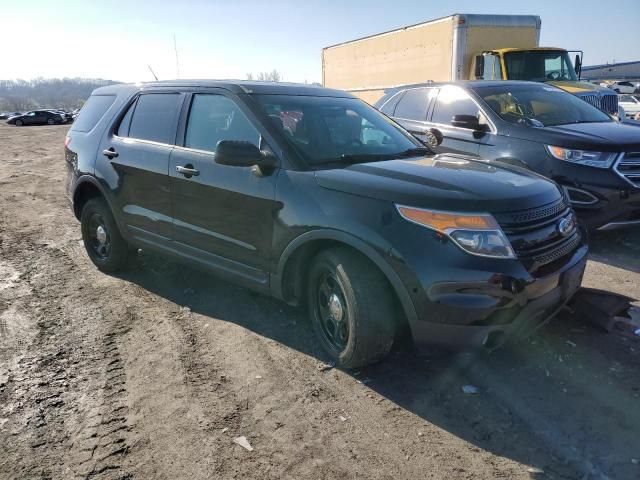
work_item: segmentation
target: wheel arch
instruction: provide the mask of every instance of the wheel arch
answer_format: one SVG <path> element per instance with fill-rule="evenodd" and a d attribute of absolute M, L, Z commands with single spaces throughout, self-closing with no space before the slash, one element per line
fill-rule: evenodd
<path fill-rule="evenodd" d="M 410 323 L 417 319 L 416 310 L 408 292 L 398 275 L 384 258 L 375 248 L 364 241 L 350 234 L 338 230 L 324 229 L 319 229 L 304 233 L 290 242 L 284 250 L 278 261 L 276 273 L 271 275 L 271 294 L 292 304 L 297 304 L 300 298 L 304 298 L 305 275 L 308 263 L 320 250 L 341 246 L 350 247 L 373 263 L 383 274 L 389 283 L 405 315 L 406 320 Z"/>
<path fill-rule="evenodd" d="M 74 214 L 79 221 L 84 206 L 91 198 L 102 197 L 107 203 L 107 204 L 113 213 L 113 209 L 111 203 L 99 181 L 92 176 L 88 175 L 79 176 L 73 191 L 72 200 Z"/>

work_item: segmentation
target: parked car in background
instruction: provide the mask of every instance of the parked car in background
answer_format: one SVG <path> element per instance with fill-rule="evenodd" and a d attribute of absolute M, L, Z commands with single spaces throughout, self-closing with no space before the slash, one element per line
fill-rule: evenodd
<path fill-rule="evenodd" d="M 47 110 L 35 110 L 11 118 L 7 120 L 7 124 L 12 124 L 17 126 L 30 125 L 42 125 L 46 124 L 51 125 L 64 123 L 63 117 L 58 113 Z"/>
<path fill-rule="evenodd" d="M 460 346 L 497 346 L 510 337 L 524 335 L 553 316 L 580 286 L 586 259 L 586 238 L 559 186 L 530 171 L 503 164 L 492 165 L 461 155 L 435 155 L 407 132 L 366 103 L 341 90 L 267 82 L 177 81 L 103 87 L 93 92 L 64 141 L 69 194 L 89 258 L 100 270 L 111 272 L 123 268 L 131 247 L 155 250 L 206 269 L 238 283 L 294 304 L 305 304 L 320 345 L 342 367 L 357 367 L 385 357 L 399 332 L 408 327 L 416 344 Z"/>
<path fill-rule="evenodd" d="M 613 90 L 620 95 L 622 93 L 627 94 L 640 93 L 640 89 L 634 84 L 628 81 L 616 81 L 609 83 L 602 83 L 601 86 L 605 86 Z"/>
<path fill-rule="evenodd" d="M 15 116 L 21 115 L 21 113 L 19 112 L 0 112 L 0 119 L 8 119 Z"/>
<path fill-rule="evenodd" d="M 67 122 L 69 118 L 68 114 L 63 110 L 57 109 L 47 109 L 47 111 L 60 115 L 60 116 L 62 119 L 62 123 L 67 123 Z"/>
<path fill-rule="evenodd" d="M 502 81 L 470 81 L 438 84 L 430 83 L 389 89 L 375 105 L 439 153 L 459 153 L 477 156 L 496 164 L 505 163 L 526 168 L 552 179 L 562 186 L 581 220 L 590 229 L 606 229 L 640 223 L 640 133 L 637 126 L 622 124 L 600 110 L 553 86 L 530 82 Z"/>
<path fill-rule="evenodd" d="M 628 118 L 634 118 L 640 111 L 640 95 L 623 94 L 619 96 L 619 103 L 624 109 L 625 113 Z"/>

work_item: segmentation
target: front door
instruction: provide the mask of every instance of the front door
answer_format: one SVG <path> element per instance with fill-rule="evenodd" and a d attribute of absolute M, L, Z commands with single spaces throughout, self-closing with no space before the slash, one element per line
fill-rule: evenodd
<path fill-rule="evenodd" d="M 222 94 L 194 93 L 192 97 L 183 140 L 179 139 L 177 147 L 172 151 L 169 168 L 174 220 L 174 239 L 177 249 L 182 249 L 183 253 L 212 264 L 218 268 L 266 282 L 269 259 L 271 253 L 274 212 L 277 207 L 275 200 L 275 187 L 278 170 L 267 176 L 260 176 L 250 167 L 227 166 L 215 163 L 215 147 L 220 140 L 239 140 L 251 142 L 260 147 L 261 135 L 251 119 L 251 113 L 243 109 L 235 100 Z M 196 171 L 192 174 L 178 172 L 177 166 Z"/>
<path fill-rule="evenodd" d="M 442 136 L 442 142 L 439 146 L 434 148 L 437 153 L 459 153 L 477 156 L 479 152 L 479 145 L 484 133 L 452 126 L 453 115 L 478 115 L 480 111 L 477 105 L 463 89 L 448 85 L 441 88 L 435 103 L 430 123 L 432 127 L 439 131 Z"/>
<path fill-rule="evenodd" d="M 128 235 L 139 242 L 153 246 L 169 247 L 172 232 L 171 204 L 168 172 L 170 155 L 175 141 L 178 115 L 184 96 L 178 93 L 146 93 L 139 96 L 130 107 L 115 131 L 107 131 L 100 145 L 97 162 L 104 162 L 101 166 L 96 168 L 96 175 L 103 175 L 102 181 L 108 183 L 108 188 L 113 194 L 112 208 L 117 211 L 116 218 L 121 218 Z"/>

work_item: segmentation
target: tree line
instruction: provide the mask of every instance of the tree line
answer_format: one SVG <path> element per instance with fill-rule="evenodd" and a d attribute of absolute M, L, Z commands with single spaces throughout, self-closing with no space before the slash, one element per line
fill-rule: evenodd
<path fill-rule="evenodd" d="M 94 89 L 116 83 L 110 80 L 98 79 L 72 78 L 53 79 L 38 78 L 31 80 L 0 80 L 0 111 L 26 111 L 41 108 L 57 108 L 69 110 L 81 107 Z"/>

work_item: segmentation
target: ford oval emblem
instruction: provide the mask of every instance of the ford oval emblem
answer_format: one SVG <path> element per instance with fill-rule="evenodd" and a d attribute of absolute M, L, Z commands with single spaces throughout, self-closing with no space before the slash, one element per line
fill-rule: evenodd
<path fill-rule="evenodd" d="M 557 229 L 560 234 L 565 237 L 572 233 L 575 228 L 575 219 L 573 214 L 569 215 L 569 216 L 562 219 L 558 222 Z"/>

